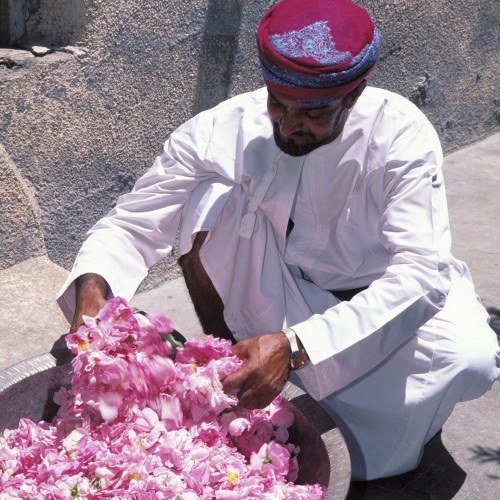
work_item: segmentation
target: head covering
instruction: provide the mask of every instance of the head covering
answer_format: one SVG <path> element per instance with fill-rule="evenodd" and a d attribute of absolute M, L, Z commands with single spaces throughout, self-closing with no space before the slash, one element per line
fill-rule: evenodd
<path fill-rule="evenodd" d="M 259 25 L 257 32 L 257 42 L 260 61 L 265 83 L 273 93 L 301 102 L 326 103 L 346 95 L 365 79 L 374 67 L 380 51 L 380 33 L 366 11 L 348 0 L 282 0 L 269 9 Z"/>

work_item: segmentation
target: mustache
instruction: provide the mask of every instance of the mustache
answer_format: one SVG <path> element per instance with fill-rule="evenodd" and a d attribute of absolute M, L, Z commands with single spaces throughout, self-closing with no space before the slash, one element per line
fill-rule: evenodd
<path fill-rule="evenodd" d="M 300 145 L 295 142 L 292 137 L 285 139 L 282 137 L 279 131 L 279 126 L 273 126 L 274 138 L 275 142 L 279 149 L 289 155 L 297 157 L 306 155 L 317 148 L 317 144 L 313 141 L 308 144 Z M 310 134 L 305 133 L 306 136 Z"/>
<path fill-rule="evenodd" d="M 282 138 L 283 141 L 288 141 L 291 139 L 297 138 L 308 137 L 312 139 L 316 139 L 313 133 L 302 131 L 297 131 L 292 134 L 286 138 Z M 274 122 L 273 125 L 273 130 L 275 137 L 277 133 L 279 136 L 280 134 L 280 126 L 278 122 Z"/>

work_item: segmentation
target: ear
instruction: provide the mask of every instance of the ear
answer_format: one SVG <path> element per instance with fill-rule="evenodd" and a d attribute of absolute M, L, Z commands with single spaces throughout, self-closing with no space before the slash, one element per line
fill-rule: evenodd
<path fill-rule="evenodd" d="M 345 97 L 346 101 L 345 104 L 345 108 L 352 108 L 356 102 L 359 97 L 367 86 L 367 80 L 363 80 L 358 86 Z"/>

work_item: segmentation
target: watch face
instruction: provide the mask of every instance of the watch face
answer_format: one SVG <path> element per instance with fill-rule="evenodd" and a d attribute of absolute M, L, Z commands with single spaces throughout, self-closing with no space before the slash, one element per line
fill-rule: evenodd
<path fill-rule="evenodd" d="M 309 359 L 306 353 L 305 352 L 301 352 L 301 353 L 294 357 L 292 361 L 292 367 L 293 369 L 297 369 L 305 365 L 306 363 Z"/>

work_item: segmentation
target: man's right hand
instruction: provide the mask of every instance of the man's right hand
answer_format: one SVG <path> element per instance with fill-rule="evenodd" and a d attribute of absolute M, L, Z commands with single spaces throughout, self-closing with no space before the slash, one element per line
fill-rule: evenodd
<path fill-rule="evenodd" d="M 83 323 L 83 315 L 95 317 L 104 305 L 109 292 L 109 285 L 100 275 L 96 274 L 88 273 L 77 278 L 75 283 L 76 287 L 76 306 L 74 315 L 70 329 L 71 333 L 76 331 Z"/>

